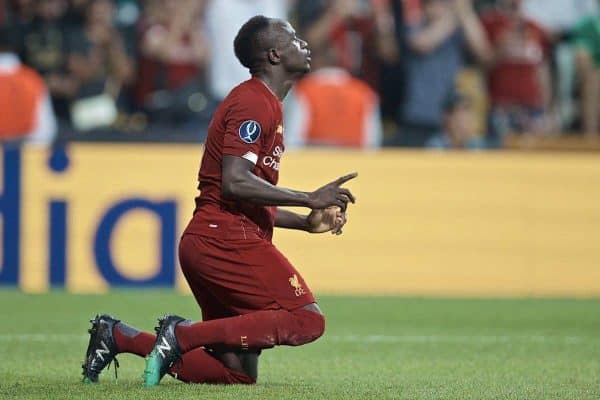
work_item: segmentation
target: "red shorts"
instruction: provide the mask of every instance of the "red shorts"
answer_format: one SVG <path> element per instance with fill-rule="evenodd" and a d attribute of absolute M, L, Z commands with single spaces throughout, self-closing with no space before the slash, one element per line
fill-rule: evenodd
<path fill-rule="evenodd" d="M 203 320 L 216 319 L 245 314 L 261 310 L 280 309 L 294 310 L 315 302 L 313 295 L 300 274 L 271 242 L 254 235 L 245 239 L 219 239 L 212 237 L 185 233 L 179 244 L 179 259 L 185 277 L 202 311 Z"/>

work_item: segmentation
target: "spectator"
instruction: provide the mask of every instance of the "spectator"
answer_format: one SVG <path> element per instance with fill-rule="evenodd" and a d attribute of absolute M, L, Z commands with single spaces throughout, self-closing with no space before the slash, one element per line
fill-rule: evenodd
<path fill-rule="evenodd" d="M 366 81 L 374 88 L 378 87 L 378 61 L 381 55 L 389 54 L 389 40 L 380 40 L 380 34 L 388 34 L 388 38 L 393 39 L 393 22 L 386 18 L 384 5 L 376 1 L 376 7 L 368 0 L 305 0 L 297 3 L 296 13 L 298 17 L 299 29 L 309 44 L 315 60 L 319 60 L 326 53 L 333 53 L 334 65 L 345 69 L 353 75 Z"/>
<path fill-rule="evenodd" d="M 208 67 L 209 72 L 208 79 L 212 95 L 219 100 L 223 99 L 235 85 L 244 80 L 250 78 L 248 71 L 241 66 L 235 57 L 233 50 L 233 41 L 240 26 L 253 16 L 261 14 L 273 18 L 286 18 L 288 10 L 288 0 L 212 0 L 207 3 L 206 18 L 206 25 L 211 54 Z"/>
<path fill-rule="evenodd" d="M 382 60 L 379 71 L 379 83 L 377 90 L 380 100 L 383 124 L 392 135 L 397 131 L 397 116 L 405 82 L 405 76 L 400 55 L 405 53 L 405 43 L 403 29 L 412 14 L 410 10 L 420 12 L 420 7 L 415 1 L 395 0 L 388 0 L 376 6 L 377 25 L 388 25 L 383 34 L 382 42 L 386 48 L 382 53 Z M 380 19 L 379 14 L 386 15 Z"/>
<path fill-rule="evenodd" d="M 66 3 L 62 0 L 40 0 L 35 5 L 35 16 L 31 22 L 27 23 L 21 27 L 22 46 L 20 50 L 24 63 L 39 72 L 44 79 L 52 97 L 53 107 L 60 119 L 67 119 L 69 115 L 69 102 L 75 96 L 77 89 L 77 80 L 66 72 L 67 56 L 67 42 L 70 32 L 61 24 L 61 20 L 66 10 Z M 23 5 L 28 2 L 19 2 Z"/>
<path fill-rule="evenodd" d="M 523 14 L 552 34 L 559 36 L 571 30 L 579 20 L 586 16 L 598 14 L 598 0 L 523 0 L 522 10 Z"/>
<path fill-rule="evenodd" d="M 498 6 L 483 16 L 483 23 L 494 49 L 493 60 L 488 71 L 488 87 L 492 106 L 489 128 L 492 140 L 498 144 L 505 135 L 512 132 L 540 133 L 552 130 L 547 113 L 550 102 L 550 83 L 547 56 L 550 43 L 548 34 L 535 23 L 523 15 L 521 7 L 521 0 L 499 0 Z"/>
<path fill-rule="evenodd" d="M 441 129 L 443 103 L 446 96 L 454 87 L 457 75 L 465 63 L 466 50 L 470 51 L 477 60 L 486 64 L 490 58 L 490 49 L 483 30 L 469 0 L 423 0 L 423 20 L 407 27 L 407 51 L 404 57 L 406 74 L 405 95 L 399 111 L 400 129 L 398 135 L 390 141 L 390 145 L 423 146 L 432 135 Z"/>
<path fill-rule="evenodd" d="M 379 110 L 379 102 L 377 94 L 364 82 L 351 76 L 344 68 L 329 66 L 317 70 L 299 82 L 294 89 L 287 104 L 285 142 L 286 146 L 293 147 L 308 145 L 375 148 L 381 146 L 382 136 L 381 118 Z M 331 56 L 328 61 L 331 65 L 335 62 Z"/>
<path fill-rule="evenodd" d="M 577 115 L 574 98 L 576 70 L 575 50 L 569 38 L 576 24 L 585 17 L 597 16 L 599 9 L 597 0 L 524 0 L 523 7 L 524 14 L 540 25 L 551 34 L 554 41 L 554 45 L 551 62 L 552 70 L 552 90 L 553 108 L 558 114 L 563 129 L 571 129 Z"/>
<path fill-rule="evenodd" d="M 18 29 L 29 23 L 34 19 L 36 12 L 36 5 L 34 0 L 0 0 L 0 25 L 9 25 L 18 33 L 16 36 L 23 35 Z"/>
<path fill-rule="evenodd" d="M 141 55 L 139 66 L 139 78 L 136 89 L 136 102 L 162 121 L 186 120 L 193 116 L 194 111 L 188 107 L 188 99 L 196 91 L 206 98 L 206 89 L 205 72 L 209 56 L 208 41 L 204 33 L 203 21 L 204 1 L 187 0 L 183 1 L 170 0 L 149 2 L 140 25 L 141 29 L 140 43 Z"/>
<path fill-rule="evenodd" d="M 11 32 L 6 28 L 0 28 L 0 110 L 0 141 L 20 141 L 40 145 L 47 145 L 52 142 L 56 134 L 56 122 L 48 92 L 43 80 L 39 74 L 28 67 L 21 64 L 15 52 L 11 48 Z"/>
<path fill-rule="evenodd" d="M 95 127 L 111 125 L 115 121 L 114 100 L 124 101 L 121 88 L 133 82 L 133 62 L 126 52 L 122 39 L 113 22 L 114 8 L 112 0 L 94 0 L 87 5 L 85 24 L 81 30 L 71 35 L 69 45 L 68 68 L 70 73 L 77 79 L 78 85 L 77 96 L 78 100 L 72 104 L 72 120 L 79 129 L 90 129 Z M 83 99 L 92 99 L 96 102 L 82 102 Z M 94 120 L 88 123 L 84 120 L 89 118 Z"/>
<path fill-rule="evenodd" d="M 600 138 L 600 47 L 600 18 L 597 14 L 585 18 L 580 21 L 573 30 L 573 37 L 576 48 L 576 52 L 577 68 L 580 80 L 581 107 L 582 113 L 582 127 L 585 134 L 590 138 Z"/>
<path fill-rule="evenodd" d="M 426 148 L 441 149 L 457 149 L 480 150 L 485 148 L 485 142 L 481 135 L 478 134 L 477 129 L 476 117 L 473 111 L 470 100 L 461 94 L 452 92 L 448 97 L 444 104 L 444 112 L 441 132 L 429 139 L 426 144 Z"/>

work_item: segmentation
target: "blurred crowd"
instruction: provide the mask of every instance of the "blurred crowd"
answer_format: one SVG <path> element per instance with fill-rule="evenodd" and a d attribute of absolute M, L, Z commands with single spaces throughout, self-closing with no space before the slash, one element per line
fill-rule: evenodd
<path fill-rule="evenodd" d="M 143 137 L 148 131 L 157 131 L 168 141 L 172 132 L 191 132 L 201 140 L 214 109 L 231 88 L 249 76 L 233 56 L 232 42 L 239 28 L 249 17 L 258 14 L 289 19 L 312 51 L 313 69 L 293 90 L 286 100 L 286 146 L 295 147 L 314 145 L 370 148 L 384 146 L 479 149 L 501 147 L 507 136 L 581 135 L 592 140 L 598 138 L 600 125 L 600 0 L 0 0 L 0 107 L 11 112 L 0 118 L 0 140 L 21 129 L 43 144 L 53 140 L 56 132 L 75 132 L 78 136 L 109 130 L 125 137 Z M 14 90 L 17 79 L 26 90 Z"/>

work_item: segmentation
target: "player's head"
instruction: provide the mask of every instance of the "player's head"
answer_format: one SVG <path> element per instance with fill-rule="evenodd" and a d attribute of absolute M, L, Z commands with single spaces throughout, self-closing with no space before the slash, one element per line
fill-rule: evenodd
<path fill-rule="evenodd" d="M 249 69 L 252 75 L 264 73 L 272 69 L 282 69 L 284 73 L 292 75 L 302 75 L 310 70 L 310 54 L 307 43 L 296 36 L 296 32 L 288 22 L 259 15 L 248 20 L 240 29 L 234 41 L 235 54 L 243 66 Z"/>

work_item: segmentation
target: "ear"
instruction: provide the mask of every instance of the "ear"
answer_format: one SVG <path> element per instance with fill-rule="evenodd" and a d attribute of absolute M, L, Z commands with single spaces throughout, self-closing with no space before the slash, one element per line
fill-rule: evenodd
<path fill-rule="evenodd" d="M 274 48 L 272 48 L 268 50 L 268 58 L 269 62 L 273 65 L 277 65 L 281 63 L 281 58 L 278 50 Z"/>

